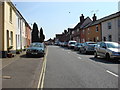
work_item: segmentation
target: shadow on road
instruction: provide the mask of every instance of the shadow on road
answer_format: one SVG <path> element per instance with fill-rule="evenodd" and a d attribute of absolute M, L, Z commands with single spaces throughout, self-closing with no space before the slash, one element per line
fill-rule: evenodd
<path fill-rule="evenodd" d="M 109 64 L 120 64 L 120 60 L 116 59 L 105 60 L 105 58 L 96 58 L 92 57 L 89 59 L 97 62 L 99 62 Z"/>
<path fill-rule="evenodd" d="M 25 53 L 24 55 L 21 55 L 20 58 L 43 58 L 43 56 L 39 56 L 33 55 L 28 57 L 28 55 L 27 57 Z"/>

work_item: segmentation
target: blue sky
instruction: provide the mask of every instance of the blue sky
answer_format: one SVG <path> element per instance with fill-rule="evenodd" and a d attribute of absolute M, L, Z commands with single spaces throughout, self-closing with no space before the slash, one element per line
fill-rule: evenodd
<path fill-rule="evenodd" d="M 38 25 L 39 30 L 42 27 L 44 31 L 45 37 L 46 35 L 46 40 L 50 38 L 56 37 L 55 36 L 55 34 L 58 34 L 63 32 L 65 30 L 63 29 L 72 28 L 81 20 L 79 18 L 82 13 L 86 17 L 90 16 L 88 17 L 92 18 L 94 12 L 95 13 L 96 13 L 98 19 L 99 19 L 106 16 L 114 13 L 118 11 L 118 3 L 116 2 L 15 2 L 17 8 L 21 13 L 25 19 L 26 19 L 28 23 L 32 23 L 32 25 L 35 21 Z"/>

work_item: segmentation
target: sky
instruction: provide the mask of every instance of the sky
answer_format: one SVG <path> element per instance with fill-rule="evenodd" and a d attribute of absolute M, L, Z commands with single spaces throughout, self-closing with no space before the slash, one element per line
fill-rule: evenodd
<path fill-rule="evenodd" d="M 86 17 L 90 17 L 92 19 L 94 13 L 96 13 L 97 19 L 99 19 L 109 15 L 117 12 L 118 10 L 118 2 L 14 2 L 15 5 L 16 3 L 16 8 L 20 11 L 23 16 L 27 21 L 30 25 L 32 27 L 31 23 L 32 25 L 35 21 L 37 24 L 40 31 L 41 26 L 43 29 L 43 31 L 45 35 L 46 40 L 48 40 L 50 38 L 54 38 L 55 36 L 55 34 L 60 34 L 66 29 L 70 28 L 74 28 L 75 25 L 80 22 L 80 20 L 79 18 L 82 13 L 86 19 Z"/>

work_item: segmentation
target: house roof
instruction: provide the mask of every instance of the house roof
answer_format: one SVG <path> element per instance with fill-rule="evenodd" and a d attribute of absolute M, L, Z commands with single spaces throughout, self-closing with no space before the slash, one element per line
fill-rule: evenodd
<path fill-rule="evenodd" d="M 90 23 L 93 21 L 88 17 L 87 17 L 81 25 L 80 28 L 81 29 L 85 27 Z"/>
<path fill-rule="evenodd" d="M 93 22 L 92 21 L 88 16 L 87 18 L 85 18 L 83 22 L 79 22 L 74 28 L 75 31 L 77 28 L 82 28 L 86 26 L 86 24 L 87 26 L 89 22 Z"/>
<path fill-rule="evenodd" d="M 83 28 L 86 28 L 90 26 L 93 26 L 101 23 L 102 22 L 112 19 L 116 17 L 119 17 L 120 15 L 120 11 L 118 12 L 117 12 L 108 16 L 104 17 L 93 22 L 91 22 L 87 25 Z"/>
<path fill-rule="evenodd" d="M 10 2 L 8 2 L 12 7 L 16 14 L 20 16 L 22 20 L 23 19 L 25 22 L 29 27 L 31 30 L 31 28 L 28 23 L 23 16 L 15 6 L 11 1 L 12 0 L 7 0 Z"/>
<path fill-rule="evenodd" d="M 117 12 L 108 16 L 101 18 L 102 23 L 103 22 L 108 20 L 111 19 L 118 17 L 120 17 L 120 11 L 118 12 Z"/>

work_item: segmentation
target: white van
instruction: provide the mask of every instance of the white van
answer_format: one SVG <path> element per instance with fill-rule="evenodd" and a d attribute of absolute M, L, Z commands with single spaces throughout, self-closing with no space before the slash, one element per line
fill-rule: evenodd
<path fill-rule="evenodd" d="M 69 49 L 73 49 L 77 42 L 75 41 L 69 41 L 68 43 L 68 47 Z"/>

